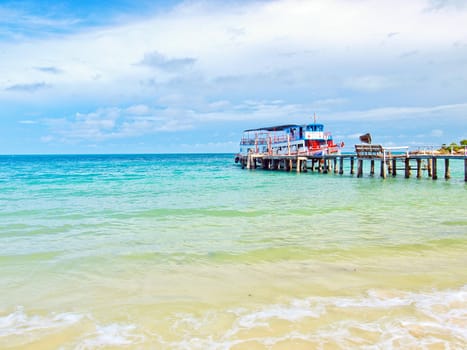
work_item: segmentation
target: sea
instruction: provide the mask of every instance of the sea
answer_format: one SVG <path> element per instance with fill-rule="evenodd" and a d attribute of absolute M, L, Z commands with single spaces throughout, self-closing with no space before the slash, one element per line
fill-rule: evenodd
<path fill-rule="evenodd" d="M 347 167 L 343 175 L 242 169 L 234 163 L 234 154 L 168 154 L 164 155 L 86 155 L 0 156 L 0 349 L 463 349 L 467 348 L 467 185 L 464 181 L 464 161 L 451 161 L 451 179 L 446 181 L 442 175 L 443 164 L 438 165 L 439 179 L 433 180 L 427 177 L 405 179 L 403 173 L 383 179 L 365 170 L 363 179 L 350 174 Z"/>

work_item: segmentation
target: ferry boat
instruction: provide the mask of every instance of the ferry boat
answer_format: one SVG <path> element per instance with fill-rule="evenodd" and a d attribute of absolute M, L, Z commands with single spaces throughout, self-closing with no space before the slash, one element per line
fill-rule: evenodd
<path fill-rule="evenodd" d="M 316 118 L 313 123 L 303 125 L 293 124 L 282 125 L 244 130 L 240 143 L 240 152 L 236 155 L 235 162 L 237 163 L 242 156 L 246 156 L 251 153 L 274 155 L 295 155 L 320 156 L 330 154 L 340 154 L 341 150 L 344 146 L 343 142 L 339 144 L 334 143 L 332 136 L 330 132 L 324 132 L 324 124 L 316 123 Z"/>

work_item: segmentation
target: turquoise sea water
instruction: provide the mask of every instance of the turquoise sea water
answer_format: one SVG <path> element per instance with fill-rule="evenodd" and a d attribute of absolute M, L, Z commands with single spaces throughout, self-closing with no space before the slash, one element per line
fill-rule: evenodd
<path fill-rule="evenodd" d="M 0 156 L 0 348 L 71 349 L 115 348 L 156 349 L 254 349 L 440 348 L 461 349 L 467 346 L 467 188 L 464 182 L 463 163 L 451 161 L 452 180 L 404 179 L 402 175 L 384 180 L 378 177 L 357 179 L 346 170 L 344 175 L 243 170 L 233 163 L 233 155 L 186 155 Z"/>

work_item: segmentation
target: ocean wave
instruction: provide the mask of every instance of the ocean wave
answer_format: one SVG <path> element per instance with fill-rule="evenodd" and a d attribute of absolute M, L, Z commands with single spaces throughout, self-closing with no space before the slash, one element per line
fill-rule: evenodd
<path fill-rule="evenodd" d="M 24 311 L 24 307 L 20 306 L 13 312 L 3 316 L 0 315 L 0 343 L 14 338 L 16 342 L 24 343 L 31 342 L 44 336 L 44 334 L 48 334 L 58 332 L 80 322 L 84 316 L 76 313 L 54 313 L 46 315 L 30 315 Z"/>
<path fill-rule="evenodd" d="M 248 328 L 268 326 L 268 320 L 274 319 L 292 322 L 296 322 L 306 318 L 318 318 L 326 312 L 324 305 L 317 304 L 311 305 L 308 300 L 295 300 L 287 305 L 273 305 L 251 313 L 244 313 L 233 310 L 238 315 L 237 326 L 240 328 Z"/>
<path fill-rule="evenodd" d="M 85 334 L 82 339 L 74 348 L 77 350 L 84 350 L 93 349 L 111 346 L 114 347 L 127 346 L 141 344 L 145 339 L 145 335 L 137 333 L 137 326 L 133 324 L 124 325 L 124 324 L 113 323 L 108 325 L 102 326 L 97 325 L 95 331 Z"/>
<path fill-rule="evenodd" d="M 32 315 L 20 307 L 11 313 L 0 317 L 0 345 L 10 346 L 31 344 L 35 341 L 73 328 L 72 336 L 64 337 L 63 349 L 130 348 L 184 349 L 281 348 L 333 348 L 340 349 L 355 348 L 371 350 L 378 349 L 432 348 L 463 349 L 467 347 L 467 285 L 457 289 L 421 291 L 417 292 L 394 290 L 372 289 L 359 296 L 313 296 L 268 304 L 249 298 L 248 302 L 236 308 L 210 308 L 193 312 L 176 312 L 162 319 L 142 323 L 137 314 L 128 314 L 128 322 L 103 322 L 94 316 L 75 313 L 53 313 L 46 315 Z"/>
<path fill-rule="evenodd" d="M 179 342 L 172 342 L 169 348 L 180 349 L 229 349 L 235 346 L 273 348 L 283 346 L 293 347 L 301 344 L 308 348 L 321 348 L 330 347 L 344 349 L 357 347 L 363 349 L 423 348 L 433 346 L 448 349 L 464 349 L 467 345 L 467 285 L 457 290 L 436 291 L 417 293 L 400 291 L 370 290 L 362 297 L 312 297 L 304 299 L 293 300 L 288 303 L 264 306 L 255 310 L 242 308 L 229 311 L 235 318 L 230 328 L 221 337 L 194 337 L 192 332 L 182 332 L 186 336 Z M 211 327 L 216 321 L 214 316 L 197 318 L 190 314 L 181 316 L 190 326 L 192 331 Z M 178 325 L 184 325 L 180 319 Z"/>

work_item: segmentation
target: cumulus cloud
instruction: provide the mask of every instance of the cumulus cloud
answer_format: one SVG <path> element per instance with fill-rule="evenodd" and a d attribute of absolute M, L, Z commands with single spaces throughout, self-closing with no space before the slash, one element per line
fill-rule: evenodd
<path fill-rule="evenodd" d="M 157 108 L 142 104 L 130 106 L 126 108 L 115 107 L 101 108 L 89 113 L 76 113 L 73 117 L 44 120 L 49 130 L 48 141 L 52 140 L 71 143 L 88 142 L 92 141 L 99 142 L 111 139 L 131 138 L 151 134 L 178 132 L 190 130 L 214 123 L 221 123 L 226 128 L 232 124 L 241 125 L 242 129 L 289 122 L 298 123 L 306 123 L 311 121 L 313 116 L 312 111 L 321 105 L 346 103 L 346 101 L 323 101 L 317 100 L 308 104 L 291 104 L 281 100 L 246 100 L 239 103 L 233 103 L 229 101 L 221 100 L 211 102 L 195 110 L 188 108 Z M 363 127 L 367 128 L 377 122 L 383 125 L 393 125 L 397 122 L 400 127 L 405 123 L 411 127 L 419 126 L 422 131 L 424 124 L 428 127 L 449 116 L 454 125 L 466 124 L 467 104 L 456 104 L 425 107 L 388 107 L 363 110 L 351 110 L 344 112 L 328 112 L 318 115 L 318 119 L 326 123 L 345 123 L 352 122 L 353 133 L 347 135 L 346 139 L 356 139 L 361 133 L 355 133 L 355 128 Z M 426 129 L 425 138 L 430 137 L 440 138 L 446 134 L 440 129 Z"/>
<path fill-rule="evenodd" d="M 196 59 L 190 57 L 180 58 L 169 58 L 162 54 L 156 51 L 148 53 L 144 54 L 144 57 L 140 63 L 142 65 L 148 66 L 171 72 L 174 71 L 178 71 L 184 69 L 193 65 L 196 61 Z"/>
<path fill-rule="evenodd" d="M 407 122 L 411 124 L 416 120 L 420 121 L 419 125 L 421 126 L 429 120 L 433 121 L 434 120 L 442 123 L 446 116 L 455 123 L 463 122 L 467 125 L 467 103 L 461 103 L 463 104 L 440 105 L 434 106 L 412 107 L 385 107 L 362 110 L 357 110 L 335 113 L 331 114 L 333 120 L 350 120 L 362 122 L 363 121 L 390 121 Z"/>
<path fill-rule="evenodd" d="M 44 66 L 40 67 L 35 67 L 36 70 L 41 72 L 53 74 L 58 74 L 62 73 L 62 70 L 56 67 L 50 66 Z"/>
<path fill-rule="evenodd" d="M 428 10 L 440 10 L 442 9 L 451 7 L 458 10 L 459 9 L 463 9 L 467 8 L 467 4 L 465 0 L 429 0 L 428 3 Z"/>
<path fill-rule="evenodd" d="M 5 53 L 2 59 L 4 79 L 9 79 L 14 85 L 34 76 L 24 68 L 35 66 L 37 73 L 58 73 L 56 66 L 62 71 L 55 83 L 57 90 L 74 83 L 77 90 L 85 91 L 96 82 L 94 78 L 99 75 L 101 91 L 116 93 L 130 89 L 142 94 L 139 82 L 148 73 L 140 67 L 149 67 L 166 72 L 174 72 L 195 66 L 207 81 L 223 76 L 252 76 L 269 75 L 286 69 L 294 73 L 290 76 L 326 75 L 329 80 L 336 69 L 364 76 L 381 76 L 376 72 L 361 73 L 362 67 L 375 67 L 375 63 L 396 67 L 396 62 L 388 62 L 388 58 L 416 50 L 427 53 L 435 52 L 439 55 L 445 44 L 465 40 L 465 34 L 458 28 L 463 28 L 467 18 L 465 12 L 449 16 L 442 13 L 421 13 L 426 4 L 425 0 L 416 0 L 395 5 L 393 1 L 380 1 L 376 3 L 367 0 L 350 2 L 341 0 L 316 1 L 281 0 L 270 2 L 228 2 L 222 5 L 211 2 L 189 2 L 161 15 L 156 13 L 137 22 L 88 30 L 60 37 L 37 39 L 19 46 L 8 43 L 0 46 Z M 380 43 L 383 39 L 391 39 L 382 50 Z M 37 65 L 37 62 L 51 62 L 47 65 Z M 122 80 L 126 84 L 114 84 Z"/>
<path fill-rule="evenodd" d="M 51 135 L 45 135 L 47 136 L 42 136 L 40 139 L 41 142 L 44 143 L 49 143 L 53 141 L 54 141 L 54 137 Z"/>
<path fill-rule="evenodd" d="M 209 123 L 237 122 L 256 126 L 271 122 L 300 122 L 314 113 L 325 111 L 330 118 L 338 121 L 399 120 L 402 124 L 407 116 L 412 120 L 443 115 L 447 120 L 465 121 L 465 113 L 467 74 L 466 65 L 467 11 L 462 10 L 461 1 L 395 0 L 370 1 L 324 0 L 229 1 L 225 2 L 195 0 L 130 21 L 91 27 L 60 35 L 35 35 L 20 43 L 0 41 L 2 76 L 0 80 L 0 101 L 11 106 L 24 106 L 35 102 L 43 108 L 41 115 L 47 115 L 47 108 L 58 108 L 62 100 L 65 108 L 72 104 L 79 111 L 91 110 L 105 101 L 111 107 L 48 121 L 50 138 L 68 140 L 104 140 L 203 127 Z M 427 135 L 437 127 L 430 125 L 423 133 Z M 425 11 L 429 7 L 440 10 Z"/>
<path fill-rule="evenodd" d="M 131 115 L 147 115 L 151 113 L 151 108 L 146 105 L 142 104 L 138 104 L 140 105 L 134 105 L 129 107 L 124 111 L 127 113 Z"/>
<path fill-rule="evenodd" d="M 38 82 L 36 83 L 16 84 L 8 86 L 3 90 L 7 91 L 24 92 L 25 92 L 29 93 L 36 92 L 36 91 L 51 87 L 51 85 L 47 84 L 44 82 Z"/>
<path fill-rule="evenodd" d="M 93 140 L 96 141 L 102 141 L 112 139 L 135 137 L 151 133 L 180 131 L 192 128 L 192 118 L 176 111 L 170 110 L 156 110 L 144 105 L 136 105 L 126 108 L 115 107 L 101 108 L 89 113 L 76 113 L 73 117 L 65 118 L 49 118 L 44 121 L 48 127 L 51 135 L 50 136 L 65 142 L 76 142 Z"/>
<path fill-rule="evenodd" d="M 12 40 L 23 40 L 29 37 L 40 37 L 41 35 L 62 32 L 70 32 L 71 28 L 77 25 L 81 22 L 80 19 L 63 16 L 59 18 L 50 13 L 50 6 L 49 8 L 48 15 L 42 16 L 28 12 L 28 4 L 24 3 L 20 6 L 12 6 L 7 3 L 5 4 L 0 4 L 0 17 L 2 20 L 0 23 L 0 36 Z"/>
<path fill-rule="evenodd" d="M 419 51 L 417 50 L 413 50 L 405 52 L 404 52 L 399 56 L 402 58 L 406 58 L 417 55 L 418 53 L 419 55 Z"/>
<path fill-rule="evenodd" d="M 431 131 L 431 136 L 436 137 L 440 137 L 444 135 L 444 134 L 443 130 L 439 129 L 435 129 Z"/>
<path fill-rule="evenodd" d="M 344 82 L 344 86 L 355 90 L 366 91 L 370 92 L 379 91 L 387 88 L 392 86 L 393 84 L 388 77 L 380 76 L 358 76 L 349 78 Z"/>

